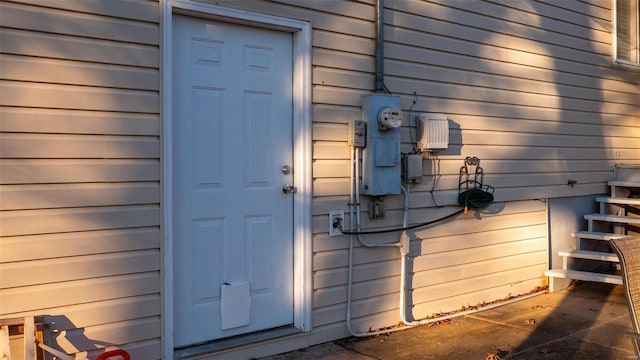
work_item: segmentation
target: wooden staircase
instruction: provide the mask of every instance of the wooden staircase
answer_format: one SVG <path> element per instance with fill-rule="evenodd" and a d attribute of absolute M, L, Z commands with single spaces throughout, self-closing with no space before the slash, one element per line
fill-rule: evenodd
<path fill-rule="evenodd" d="M 562 269 L 554 269 L 546 271 L 545 275 L 549 277 L 550 292 L 562 288 L 553 284 L 559 279 L 568 279 L 618 284 L 622 284 L 622 278 L 618 275 L 619 265 L 619 259 L 612 251 L 607 242 L 612 239 L 633 236 L 640 236 L 640 199 L 633 196 L 640 196 L 640 165 L 616 165 L 614 172 L 614 180 L 609 182 L 610 190 L 610 197 L 599 197 L 595 199 L 600 205 L 599 213 L 585 215 L 584 218 L 587 222 L 588 231 L 581 231 L 571 234 L 576 240 L 576 246 L 575 250 L 559 251 L 559 255 L 563 258 Z"/>

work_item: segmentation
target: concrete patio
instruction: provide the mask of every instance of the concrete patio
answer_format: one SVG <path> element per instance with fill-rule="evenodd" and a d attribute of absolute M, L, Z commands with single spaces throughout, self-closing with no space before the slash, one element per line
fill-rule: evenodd
<path fill-rule="evenodd" d="M 329 360 L 454 359 L 475 360 L 522 359 L 586 360 L 607 359 L 625 360 L 636 359 L 630 339 L 624 336 L 625 332 L 631 330 L 631 323 L 622 286 L 587 282 L 576 282 L 568 289 L 554 293 L 547 293 L 495 308 L 455 318 L 447 322 L 429 326 L 425 325 L 386 335 L 366 338 L 349 338 L 312 347 L 307 349 L 264 358 L 261 360 Z"/>

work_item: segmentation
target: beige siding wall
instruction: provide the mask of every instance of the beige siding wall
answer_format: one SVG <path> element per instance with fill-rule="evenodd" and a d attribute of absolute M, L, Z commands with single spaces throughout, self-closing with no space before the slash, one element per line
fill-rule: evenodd
<path fill-rule="evenodd" d="M 411 187 L 409 223 L 420 223 L 451 213 L 457 201 L 458 172 L 466 156 L 479 156 L 486 173 L 485 182 L 496 187 L 496 200 L 501 203 L 493 214 L 472 214 L 441 225 L 411 232 L 410 282 L 413 317 L 420 318 L 524 293 L 546 284 L 543 274 L 548 265 L 548 234 L 545 198 L 604 193 L 615 163 L 640 161 L 639 95 L 638 74 L 611 68 L 611 12 L 609 2 L 526 2 L 516 8 L 509 2 L 497 1 L 387 1 L 385 15 L 385 84 L 393 94 L 400 95 L 405 113 L 403 132 L 403 152 L 413 151 L 415 115 L 426 112 L 447 113 L 452 124 L 450 148 L 434 156 L 425 155 L 423 183 Z M 313 228 L 314 305 L 311 344 L 348 335 L 345 324 L 347 285 L 348 240 L 327 235 L 327 211 L 347 208 L 349 188 L 349 149 L 346 143 L 346 123 L 360 117 L 360 98 L 374 89 L 374 1 L 332 2 L 330 7 L 320 2 L 280 1 L 257 5 L 257 11 L 310 21 L 313 26 L 313 102 L 314 177 Z M 357 246 L 354 255 L 353 322 L 355 330 L 364 331 L 397 324 L 400 269 L 397 249 L 373 249 Z M 363 220 L 365 229 L 396 227 L 402 223 L 402 197 L 386 199 L 387 218 L 376 221 Z M 368 236 L 370 242 L 396 241 L 399 234 Z M 243 8 L 242 4 L 227 2 L 221 5 Z M 575 187 L 566 186 L 569 179 L 579 181 Z"/>
<path fill-rule="evenodd" d="M 0 317 L 14 317 L 30 314 L 50 314 L 61 348 L 68 353 L 78 352 L 93 357 L 102 352 L 94 349 L 115 346 L 125 348 L 136 358 L 160 358 L 160 180 L 159 13 L 157 2 L 133 1 L 0 1 Z"/>
<path fill-rule="evenodd" d="M 386 1 L 385 85 L 402 99 L 405 119 L 402 131 L 404 152 L 411 152 L 415 136 L 414 117 L 422 112 L 448 113 L 452 127 L 450 148 L 434 156 L 425 155 L 423 182 L 411 188 L 409 224 L 429 221 L 456 211 L 458 172 L 466 156 L 479 156 L 486 173 L 485 182 L 496 187 L 497 205 L 492 213 L 470 214 L 436 226 L 411 231 L 410 282 L 411 312 L 416 319 L 527 292 L 544 284 L 543 272 L 547 266 L 546 198 L 604 193 L 615 162 L 640 162 L 639 74 L 611 68 L 611 12 L 609 1 L 576 2 L 526 1 L 513 8 L 511 1 L 400 1 Z M 66 334 L 124 346 L 141 354 L 159 354 L 160 229 L 159 54 L 158 5 L 150 1 L 60 1 L 1 2 L 0 75 L 0 210 L 0 316 L 13 316 L 28 313 L 65 314 L 69 321 L 60 323 L 71 331 Z M 348 122 L 360 117 L 360 97 L 374 91 L 374 1 L 219 1 L 208 3 L 308 21 L 313 25 L 313 281 L 313 328 L 310 344 L 347 336 L 346 313 L 348 238 L 327 236 L 327 211 L 347 208 L 349 189 L 349 149 L 346 140 Z M 363 331 L 398 324 L 400 258 L 397 249 L 371 249 L 355 246 L 353 328 Z M 362 220 L 365 230 L 400 226 L 402 222 L 402 197 L 397 195 L 386 200 L 387 217 L 379 221 Z M 366 237 L 371 242 L 397 241 L 398 233 Z M 566 186 L 569 179 L 579 181 L 575 187 Z"/>

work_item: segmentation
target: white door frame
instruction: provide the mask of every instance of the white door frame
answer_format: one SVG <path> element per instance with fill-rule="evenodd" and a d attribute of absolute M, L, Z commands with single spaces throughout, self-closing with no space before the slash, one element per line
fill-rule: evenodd
<path fill-rule="evenodd" d="M 172 16 L 177 13 L 278 30 L 292 33 L 293 37 L 293 153 L 294 183 L 297 187 L 294 202 L 293 234 L 294 238 L 294 326 L 303 331 L 311 331 L 312 266 L 311 225 L 311 168 L 312 152 L 311 127 L 311 25 L 307 22 L 200 3 L 188 0 L 162 0 L 162 14 L 163 47 L 162 56 L 162 93 L 163 105 L 162 109 L 163 139 L 163 169 L 162 210 L 163 214 L 162 267 L 162 332 L 161 336 L 164 359 L 173 359 L 174 344 L 173 337 L 174 326 L 173 315 L 173 260 L 172 197 L 172 135 L 171 131 L 172 113 Z"/>

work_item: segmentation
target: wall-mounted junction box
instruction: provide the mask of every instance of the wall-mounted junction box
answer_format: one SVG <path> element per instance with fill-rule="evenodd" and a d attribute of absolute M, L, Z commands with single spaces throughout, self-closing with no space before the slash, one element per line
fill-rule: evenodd
<path fill-rule="evenodd" d="M 400 98 L 396 96 L 378 93 L 362 96 L 362 120 L 367 123 L 366 140 L 367 147 L 363 150 L 362 163 L 362 172 L 361 191 L 362 195 L 381 196 L 395 194 L 400 194 L 402 185 L 401 180 L 400 127 L 402 119 L 400 108 Z"/>
<path fill-rule="evenodd" d="M 361 120 L 355 120 L 348 123 L 348 145 L 354 147 L 362 148 L 366 147 L 366 123 Z"/>
<path fill-rule="evenodd" d="M 449 128 L 448 119 L 445 114 L 419 114 L 416 121 L 417 133 L 419 138 L 417 144 L 417 150 L 420 152 L 440 150 L 448 149 L 449 139 Z"/>
<path fill-rule="evenodd" d="M 420 183 L 422 180 L 423 172 L 423 156 L 420 154 L 408 154 L 402 156 L 402 179 L 407 183 Z"/>

